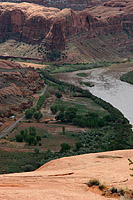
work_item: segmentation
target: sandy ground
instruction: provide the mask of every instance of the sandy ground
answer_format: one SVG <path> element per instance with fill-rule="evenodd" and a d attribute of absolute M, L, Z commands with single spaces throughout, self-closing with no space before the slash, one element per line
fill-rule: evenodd
<path fill-rule="evenodd" d="M 100 153 L 80 155 L 80 156 L 71 157 L 54 160 L 46 164 L 37 170 L 33 172 L 31 172 L 16 174 L 0 175 L 0 200 L 107 200 L 108 198 L 100 195 L 91 191 L 85 183 L 89 181 L 90 179 L 95 178 L 99 179 L 100 182 L 105 184 L 108 186 L 114 186 L 120 188 L 128 189 L 133 189 L 133 179 L 130 175 L 129 165 L 128 162 L 128 157 L 133 158 L 133 150 L 125 150 L 121 151 L 116 151 Z M 114 200 L 114 198 L 109 198 L 110 200 Z"/>
<path fill-rule="evenodd" d="M 38 68 L 45 68 L 49 65 L 41 64 L 32 63 L 24 62 L 16 62 L 19 63 L 21 66 L 26 67 L 34 67 L 35 69 Z"/>

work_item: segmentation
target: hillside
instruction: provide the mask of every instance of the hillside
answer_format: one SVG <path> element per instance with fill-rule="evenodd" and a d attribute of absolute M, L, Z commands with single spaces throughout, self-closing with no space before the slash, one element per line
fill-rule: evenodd
<path fill-rule="evenodd" d="M 85 183 L 87 183 L 90 179 L 94 178 L 98 179 L 101 183 L 106 185 L 106 187 L 112 187 L 121 188 L 125 190 L 123 191 L 128 191 L 128 189 L 133 189 L 133 180 L 130 176 L 129 164 L 128 163 L 128 158 L 133 156 L 133 150 L 125 150 L 121 151 L 117 151 L 100 153 L 91 154 L 87 154 L 73 157 L 66 158 L 62 158 L 57 160 L 51 161 L 43 166 L 39 169 L 33 172 L 22 173 L 20 174 L 16 174 L 0 175 L 0 196 L 2 200 L 14 199 L 21 200 L 35 200 L 37 199 L 42 200 L 46 199 L 51 200 L 88 200 L 88 199 L 95 200 L 104 200 L 111 199 L 109 200 L 120 199 L 127 199 L 127 198 L 115 196 L 114 197 L 103 195 L 97 190 L 88 187 Z"/>
<path fill-rule="evenodd" d="M 43 82 L 40 78 L 39 74 L 36 72 L 34 68 L 25 68 L 20 65 L 13 62 L 8 61 L 0 60 L 0 109 L 1 119 L 0 117 L 1 122 L 3 120 L 1 118 L 7 117 L 9 117 L 12 113 L 21 111 L 24 109 L 29 108 L 33 104 L 33 100 L 32 97 L 35 92 L 42 88 L 43 84 Z"/>
<path fill-rule="evenodd" d="M 55 60 L 57 59 L 66 62 L 84 62 L 104 60 L 118 60 L 129 57 L 132 57 L 132 18 L 133 4 L 131 0 L 126 1 L 122 0 L 120 1 L 111 1 L 100 5 L 89 7 L 82 11 L 74 11 L 69 8 L 61 10 L 57 8 L 46 7 L 30 3 L 21 3 L 17 4 L 7 3 L 0 3 L 0 38 L 1 42 L 0 47 L 0 55 L 24 56 L 40 58 L 45 61 Z M 55 48 L 57 52 L 52 52 Z M 62 54 L 57 54 L 58 51 Z M 49 54 L 50 51 L 53 54 Z"/>
<path fill-rule="evenodd" d="M 41 5 L 48 7 L 52 7 L 59 8 L 59 9 L 70 8 L 74 10 L 82 10 L 86 8 L 87 7 L 88 7 L 101 4 L 104 2 L 106 2 L 109 0 L 53 0 L 55 1 L 51 0 L 7 0 L 9 1 L 5 0 L 1 0 L 0 2 L 12 2 L 17 3 L 24 2 L 33 3 Z"/>

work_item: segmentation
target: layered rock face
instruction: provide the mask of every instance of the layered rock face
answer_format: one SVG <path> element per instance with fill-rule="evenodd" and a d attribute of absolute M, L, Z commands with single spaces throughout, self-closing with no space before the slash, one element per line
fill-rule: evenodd
<path fill-rule="evenodd" d="M 18 64 L 13 63 L 9 61 L 4 61 L 0 60 L 0 109 L 1 117 L 4 117 L 10 115 L 13 110 L 15 111 L 19 111 L 29 107 L 32 105 L 32 101 L 29 97 L 33 95 L 35 91 L 39 90 L 43 85 L 43 83 L 40 78 L 39 74 L 33 69 L 35 68 L 24 68 L 22 67 Z"/>
<path fill-rule="evenodd" d="M 60 10 L 56 8 L 48 8 L 41 6 L 33 4 L 23 3 L 18 4 L 6 3 L 0 3 L 0 40 L 2 41 L 8 38 L 12 38 L 30 43 L 37 43 L 42 42 L 49 50 L 54 48 L 58 50 L 65 50 L 66 39 L 85 33 L 88 38 L 92 38 L 96 37 L 100 35 L 110 34 L 124 31 L 131 35 L 132 23 L 132 6 L 133 4 L 131 0 L 123 0 L 121 1 L 114 1 L 108 2 L 101 6 L 89 8 L 83 11 L 75 11 L 68 9 Z"/>

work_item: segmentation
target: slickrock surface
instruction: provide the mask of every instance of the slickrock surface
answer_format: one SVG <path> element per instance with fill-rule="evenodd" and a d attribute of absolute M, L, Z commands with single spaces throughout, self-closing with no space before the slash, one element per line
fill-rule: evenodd
<path fill-rule="evenodd" d="M 133 158 L 133 150 L 124 150 L 122 151 L 116 151 L 99 153 L 89 154 L 65 158 L 54 160 L 46 164 L 34 172 L 30 172 L 17 174 L 1 175 L 0 178 L 0 200 L 107 200 L 108 198 L 100 195 L 96 193 L 91 192 L 86 184 L 90 179 L 95 178 L 99 179 L 100 182 L 110 186 L 113 186 L 126 189 L 126 188 L 133 189 L 133 178 L 130 177 L 130 172 L 128 162 L 128 158 Z M 114 200 L 114 198 L 109 198 L 110 200 Z"/>

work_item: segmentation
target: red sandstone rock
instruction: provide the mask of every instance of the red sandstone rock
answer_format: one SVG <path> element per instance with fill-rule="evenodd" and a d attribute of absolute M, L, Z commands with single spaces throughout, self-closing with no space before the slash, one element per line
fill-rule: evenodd
<path fill-rule="evenodd" d="M 21 65 L 8 61 L 6 61 L 0 60 L 0 107 L 1 117 L 7 117 L 11 114 L 11 110 L 18 111 L 31 107 L 33 102 L 28 98 L 33 95 L 35 91 L 40 90 L 44 83 L 41 79 L 39 75 L 34 68 L 22 68 Z"/>
<path fill-rule="evenodd" d="M 14 38 L 20 41 L 35 43 L 41 42 L 49 49 L 54 49 L 61 50 L 65 49 L 66 40 L 77 35 L 81 34 L 86 33 L 88 38 L 96 37 L 100 34 L 103 35 L 111 33 L 118 33 L 123 31 L 127 31 L 131 35 L 132 17 L 132 8 L 133 4 L 131 0 L 122 0 L 120 1 L 112 1 L 100 6 L 89 8 L 83 11 L 75 11 L 68 9 L 60 10 L 56 8 L 46 8 L 46 7 L 33 4 L 23 3 L 18 4 L 6 3 L 0 3 L 0 39 L 10 38 Z"/>

